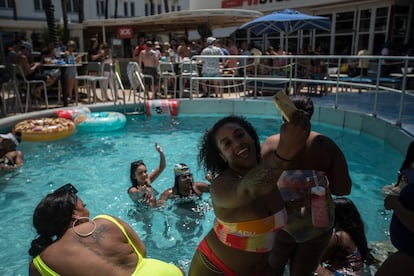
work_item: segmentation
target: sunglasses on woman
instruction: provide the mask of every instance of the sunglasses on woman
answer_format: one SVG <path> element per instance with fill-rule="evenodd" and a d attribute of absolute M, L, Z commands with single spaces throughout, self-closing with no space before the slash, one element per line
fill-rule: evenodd
<path fill-rule="evenodd" d="M 74 194 L 75 194 L 79 191 L 70 183 L 68 183 L 66 184 L 54 191 L 54 193 L 58 193 L 64 191 Z"/>

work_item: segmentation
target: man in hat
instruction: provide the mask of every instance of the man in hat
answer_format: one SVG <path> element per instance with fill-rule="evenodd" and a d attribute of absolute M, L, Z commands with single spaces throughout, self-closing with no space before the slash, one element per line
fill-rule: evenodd
<path fill-rule="evenodd" d="M 56 81 L 53 77 L 48 74 L 42 73 L 39 71 L 39 67 L 40 63 L 38 62 L 31 63 L 32 57 L 33 48 L 31 44 L 27 41 L 23 41 L 20 45 L 19 50 L 14 57 L 12 62 L 21 66 L 23 73 L 28 80 L 42 80 L 46 82 L 47 87 L 50 87 Z M 42 85 L 38 85 L 33 89 L 31 91 L 31 96 L 36 99 L 41 99 L 41 93 Z"/>
<path fill-rule="evenodd" d="M 157 41 L 155 41 L 154 44 L 154 51 L 156 52 L 158 59 L 161 59 L 161 47 L 159 42 Z"/>
<path fill-rule="evenodd" d="M 15 149 L 19 144 L 21 140 L 21 132 L 15 133 L 0 134 L 0 170 L 9 169 L 15 169 L 21 167 L 23 164 L 23 153 Z"/>
<path fill-rule="evenodd" d="M 205 58 L 201 60 L 203 64 L 202 71 L 202 77 L 220 77 L 220 66 L 221 58 Z M 221 49 L 215 46 L 216 38 L 212 37 L 208 37 L 206 43 L 207 41 L 207 47 L 202 50 L 201 54 L 202 56 L 213 55 L 217 56 L 220 55 L 225 56 Z M 220 91 L 220 80 L 211 80 L 209 85 L 213 86 L 214 91 L 217 97 Z M 203 97 L 209 97 L 210 93 L 207 87 L 207 80 L 202 80 Z"/>
<path fill-rule="evenodd" d="M 209 184 L 202 182 L 194 182 L 192 174 L 190 168 L 186 164 L 182 163 L 174 164 L 174 171 L 175 179 L 174 186 L 164 191 L 161 195 L 157 203 L 157 206 L 163 205 L 168 199 L 182 198 L 189 199 L 195 199 L 200 198 L 203 192 L 209 192 Z"/>

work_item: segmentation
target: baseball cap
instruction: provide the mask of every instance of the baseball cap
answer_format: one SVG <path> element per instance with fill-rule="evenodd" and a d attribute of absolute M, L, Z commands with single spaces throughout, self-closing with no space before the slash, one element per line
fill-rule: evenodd
<path fill-rule="evenodd" d="M 25 41 L 23 42 L 22 43 L 20 47 L 22 48 L 29 49 L 31 53 L 32 51 L 33 53 L 33 48 L 31 43 Z"/>
<path fill-rule="evenodd" d="M 21 142 L 21 133 L 19 132 L 15 134 L 11 133 L 4 134 L 0 134 L 0 137 L 3 139 L 8 139 L 13 141 L 16 146 Z"/>
<path fill-rule="evenodd" d="M 213 37 L 208 37 L 207 39 L 207 43 L 210 44 L 211 44 L 217 39 Z"/>
<path fill-rule="evenodd" d="M 191 173 L 190 169 L 189 168 L 186 164 L 182 163 L 178 163 L 174 165 L 174 173 L 176 177 L 187 173 Z"/>

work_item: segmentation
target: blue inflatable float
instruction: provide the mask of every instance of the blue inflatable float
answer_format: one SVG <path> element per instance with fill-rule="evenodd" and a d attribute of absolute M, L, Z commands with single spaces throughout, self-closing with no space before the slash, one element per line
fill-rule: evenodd
<path fill-rule="evenodd" d="M 124 114 L 117 112 L 92 112 L 90 113 L 80 114 L 74 118 L 74 122 L 78 131 L 85 132 L 101 132 L 112 131 L 124 128 L 126 124 L 126 117 Z"/>

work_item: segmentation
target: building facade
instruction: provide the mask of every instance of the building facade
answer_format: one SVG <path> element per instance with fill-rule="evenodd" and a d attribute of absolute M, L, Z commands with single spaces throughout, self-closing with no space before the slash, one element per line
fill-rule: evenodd
<path fill-rule="evenodd" d="M 286 9 L 296 9 L 304 13 L 328 17 L 331 22 L 331 31 L 299 31 L 288 36 L 289 49 L 284 49 L 295 53 L 310 45 L 313 49 L 320 46 L 326 54 L 356 54 L 362 47 L 377 55 L 385 43 L 389 43 L 394 54 L 403 54 L 407 47 L 412 48 L 414 43 L 414 4 L 412 0 L 361 0 L 357 1 L 331 0 L 207 0 L 106 0 L 84 0 L 84 8 L 85 22 L 79 23 L 79 0 L 68 0 L 68 14 L 70 37 L 77 40 L 82 50 L 86 49 L 88 37 L 98 34 L 100 40 L 110 42 L 118 47 L 119 55 L 127 57 L 129 48 L 135 46 L 137 35 L 144 35 L 150 37 L 157 36 L 142 25 L 134 24 L 145 17 L 150 27 L 152 18 L 156 22 L 160 16 L 186 11 L 204 10 L 241 9 L 261 12 L 265 14 Z M 42 0 L 5 0 L 0 2 L 0 44 L 3 46 L 17 37 L 23 37 L 27 39 L 38 40 L 42 33 L 46 31 L 45 12 L 42 6 Z M 268 35 L 265 42 L 263 37 L 258 37 L 247 31 L 236 31 L 233 35 L 238 40 L 245 40 L 254 41 L 263 47 L 270 44 L 274 46 L 283 45 L 281 35 L 277 33 Z M 63 20 L 62 14 L 61 1 L 51 0 L 55 7 L 54 13 L 57 24 L 62 25 Z M 190 30 L 197 31 L 197 24 L 190 24 L 181 32 L 187 34 Z M 114 27 L 105 29 L 106 24 Z M 172 19 L 171 27 L 175 24 Z M 13 9 L 13 2 L 17 4 Z M 100 21 L 97 28 L 96 21 Z M 3 54 L 5 49 L 1 49 Z"/>

